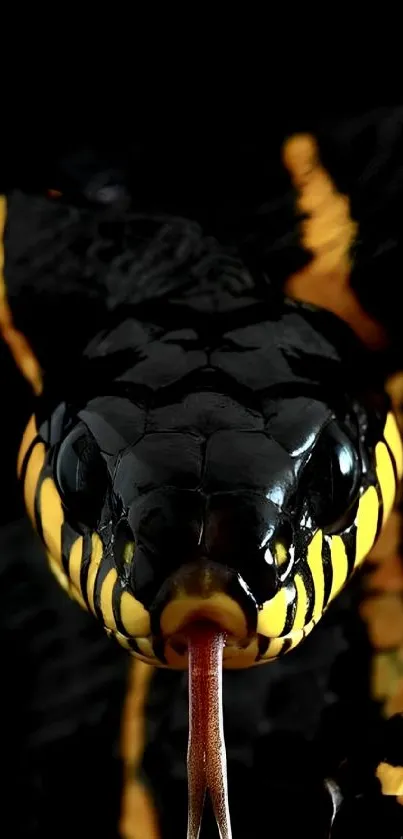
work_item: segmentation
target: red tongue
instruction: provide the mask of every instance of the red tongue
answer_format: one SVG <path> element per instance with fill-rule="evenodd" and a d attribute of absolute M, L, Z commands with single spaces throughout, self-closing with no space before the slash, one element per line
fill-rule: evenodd
<path fill-rule="evenodd" d="M 200 623 L 190 628 L 188 635 L 189 663 L 189 730 L 188 753 L 188 826 L 187 839 L 198 839 L 200 831 L 205 795 L 208 788 L 218 827 L 220 839 L 231 839 L 232 835 L 228 804 L 226 756 L 223 727 L 222 700 L 222 665 L 225 634 L 212 624 Z"/>

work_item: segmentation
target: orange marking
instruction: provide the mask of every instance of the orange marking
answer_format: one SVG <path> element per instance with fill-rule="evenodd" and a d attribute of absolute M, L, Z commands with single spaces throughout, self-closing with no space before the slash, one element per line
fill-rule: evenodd
<path fill-rule="evenodd" d="M 350 325 L 361 340 L 373 349 L 378 349 L 387 343 L 387 337 L 383 329 L 362 307 L 349 285 L 351 265 L 351 247 L 357 235 L 357 225 L 351 218 L 349 197 L 339 193 L 330 176 L 320 161 L 318 145 L 314 137 L 308 134 L 299 134 L 289 138 L 283 146 L 283 162 L 298 193 L 297 207 L 306 217 L 300 224 L 301 245 L 313 255 L 310 264 L 287 279 L 285 286 L 286 293 L 296 299 L 317 305 L 332 311 Z"/>
<path fill-rule="evenodd" d="M 120 830 L 124 839 L 156 839 L 160 836 L 157 817 L 151 797 L 140 780 L 136 776 L 141 763 L 144 748 L 145 732 L 144 709 L 153 669 L 150 665 L 136 659 L 132 664 L 130 681 L 124 708 L 122 722 L 122 729 L 121 752 L 125 767 L 126 784 L 124 785 L 120 823 Z"/>
<path fill-rule="evenodd" d="M 0 196 L 0 332 L 5 342 L 9 348 L 17 366 L 31 385 L 36 394 L 40 394 L 42 389 L 42 377 L 39 364 L 25 336 L 18 330 L 14 327 L 12 315 L 8 301 L 4 273 L 4 248 L 3 239 L 6 220 L 6 201 L 4 196 Z"/>

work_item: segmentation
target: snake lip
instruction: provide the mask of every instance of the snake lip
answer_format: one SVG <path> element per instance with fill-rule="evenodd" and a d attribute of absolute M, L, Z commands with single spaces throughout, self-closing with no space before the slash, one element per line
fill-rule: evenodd
<path fill-rule="evenodd" d="M 184 626 L 183 630 L 172 635 L 155 639 L 153 645 L 153 652 L 158 662 L 163 666 L 178 670 L 187 670 L 189 663 L 189 638 L 197 625 L 208 624 L 215 626 L 211 622 L 203 618 L 196 620 Z M 258 660 L 258 640 L 256 635 L 242 639 L 236 636 L 224 633 L 223 645 L 223 667 L 231 669 L 244 669 L 253 666 Z M 221 627 L 215 623 L 216 632 L 220 634 Z"/>

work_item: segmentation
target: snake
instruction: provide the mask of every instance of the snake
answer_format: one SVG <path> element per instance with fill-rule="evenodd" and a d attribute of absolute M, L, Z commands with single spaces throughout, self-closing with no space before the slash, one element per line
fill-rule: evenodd
<path fill-rule="evenodd" d="M 192 227 L 197 259 L 191 282 L 169 282 L 163 296 L 147 294 L 133 305 L 116 306 L 100 330 L 91 335 L 62 393 L 57 379 L 45 376 L 21 443 L 17 467 L 27 512 L 44 546 L 50 570 L 66 593 L 101 622 L 107 634 L 136 658 L 156 667 L 189 670 L 188 839 L 199 837 L 205 794 L 209 793 L 222 839 L 231 837 L 221 694 L 222 669 L 258 667 L 290 652 L 307 637 L 367 557 L 393 507 L 403 468 L 402 441 L 381 374 L 377 375 L 374 359 L 347 325 L 328 310 L 287 297 L 268 282 L 259 285 L 234 256 L 220 251 L 198 225 Z M 190 232 L 184 219 L 153 218 L 154 241 L 166 241 L 176 253 L 184 248 Z M 134 241 L 147 219 L 131 214 L 125 217 L 126 235 Z M 147 268 L 150 260 L 146 250 L 142 265 Z"/>

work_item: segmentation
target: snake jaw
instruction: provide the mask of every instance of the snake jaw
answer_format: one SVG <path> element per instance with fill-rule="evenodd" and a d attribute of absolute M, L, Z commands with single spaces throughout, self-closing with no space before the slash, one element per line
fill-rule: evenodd
<path fill-rule="evenodd" d="M 220 839 L 231 839 L 232 835 L 229 811 L 228 797 L 226 755 L 223 725 L 222 690 L 222 671 L 225 634 L 219 627 L 207 622 L 199 622 L 189 627 L 187 634 L 189 657 L 189 734 L 187 767 L 188 765 L 188 826 L 187 839 L 199 839 L 205 796 L 209 793 L 219 832 Z"/>

